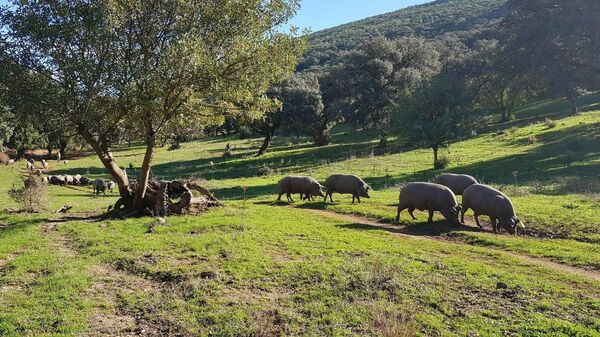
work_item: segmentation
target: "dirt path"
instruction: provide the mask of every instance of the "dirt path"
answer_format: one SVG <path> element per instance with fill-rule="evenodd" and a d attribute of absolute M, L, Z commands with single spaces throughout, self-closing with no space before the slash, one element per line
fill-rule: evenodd
<path fill-rule="evenodd" d="M 420 240 L 430 240 L 442 242 L 456 242 L 441 237 L 422 235 L 413 235 L 404 233 L 396 226 L 377 222 L 362 216 L 352 215 L 323 210 L 313 209 L 303 209 L 309 212 L 318 215 L 327 217 L 338 220 L 380 228 L 392 233 L 395 236 Z M 548 260 L 501 250 L 488 247 L 484 248 L 519 259 L 529 263 L 545 267 L 562 272 L 581 276 L 598 281 L 600 281 L 600 272 L 593 270 L 566 265 Z"/>
<path fill-rule="evenodd" d="M 142 336 L 144 332 L 139 326 L 135 317 L 120 312 L 116 303 L 120 294 L 151 288 L 149 281 L 118 271 L 107 265 L 92 265 L 87 272 L 96 280 L 82 295 L 93 300 L 95 304 L 94 314 L 89 321 L 89 330 L 81 336 Z M 50 248 L 62 256 L 70 258 L 77 258 L 78 252 L 72 248 L 71 241 L 58 231 L 58 226 L 65 221 L 66 218 L 50 219 L 41 225 L 41 233 L 50 238 Z M 84 215 L 78 215 L 81 219 L 85 219 Z"/>

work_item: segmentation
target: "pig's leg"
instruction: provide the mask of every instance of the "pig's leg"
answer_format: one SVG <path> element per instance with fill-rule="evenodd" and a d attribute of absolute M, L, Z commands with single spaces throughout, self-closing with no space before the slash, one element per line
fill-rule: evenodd
<path fill-rule="evenodd" d="M 479 219 L 479 215 L 478 213 L 474 213 L 474 217 L 477 225 L 479 226 L 477 227 L 484 228 L 480 223 Z"/>
<path fill-rule="evenodd" d="M 409 208 L 408 211 L 413 220 L 417 220 L 416 217 L 415 218 L 413 211 L 414 213 L 415 208 Z"/>
<path fill-rule="evenodd" d="M 398 205 L 396 220 L 396 222 L 399 222 L 400 218 L 400 213 L 405 209 L 407 209 L 402 207 L 403 206 Z"/>
<path fill-rule="evenodd" d="M 429 210 L 428 223 L 432 223 L 433 221 L 433 216 L 434 212 L 433 210 Z"/>

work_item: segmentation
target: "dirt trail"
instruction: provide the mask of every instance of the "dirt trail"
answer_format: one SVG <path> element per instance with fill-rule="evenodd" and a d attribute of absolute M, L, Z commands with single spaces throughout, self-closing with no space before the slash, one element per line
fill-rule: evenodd
<path fill-rule="evenodd" d="M 379 228 L 386 230 L 394 235 L 399 237 L 423 240 L 430 240 L 442 242 L 456 242 L 441 237 L 422 235 L 414 235 L 402 233 L 398 227 L 393 225 L 377 222 L 362 216 L 352 215 L 323 210 L 313 209 L 303 209 L 309 212 L 334 219 L 339 220 L 366 225 Z M 487 249 L 519 259 L 523 260 L 529 263 L 545 267 L 562 272 L 581 276 L 598 281 L 600 281 L 600 271 L 591 270 L 583 268 L 566 265 L 548 260 L 506 251 L 504 250 L 485 247 Z"/>
<path fill-rule="evenodd" d="M 140 331 L 135 317 L 119 312 L 116 303 L 119 294 L 141 289 L 145 291 L 149 286 L 145 280 L 117 271 L 110 266 L 102 265 L 94 265 L 90 267 L 89 273 L 93 276 L 95 283 L 83 295 L 94 300 L 98 305 L 89 322 L 89 330 L 81 336 L 141 336 Z M 77 258 L 78 252 L 71 247 L 70 240 L 61 234 L 58 230 L 58 226 L 68 218 L 66 217 L 55 219 L 50 219 L 41 225 L 41 233 L 50 238 L 50 248 L 64 257 Z M 85 214 L 75 216 L 84 220 Z"/>

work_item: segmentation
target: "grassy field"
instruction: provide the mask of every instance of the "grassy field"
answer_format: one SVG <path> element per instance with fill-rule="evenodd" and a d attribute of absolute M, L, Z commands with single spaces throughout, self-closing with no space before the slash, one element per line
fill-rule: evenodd
<path fill-rule="evenodd" d="M 600 336 L 600 123 L 599 95 L 586 97 L 587 112 L 569 117 L 564 102 L 536 102 L 520 108 L 515 122 L 496 125 L 478 135 L 452 143 L 445 153 L 452 161 L 447 171 L 468 173 L 505 191 L 512 199 L 527 228 L 522 236 L 497 235 L 468 226 L 453 227 L 440 220 L 428 225 L 422 212 L 414 222 L 404 213 L 399 224 L 393 224 L 399 184 L 430 179 L 440 172 L 431 170 L 431 150 L 413 150 L 399 138 L 381 153 L 377 149 L 377 132 L 356 131 L 344 125 L 334 130 L 334 144 L 316 149 L 307 140 L 278 136 L 268 154 L 259 158 L 253 156 L 262 139 L 254 138 L 218 137 L 184 144 L 177 151 L 157 150 L 153 172 L 159 178 L 200 177 L 227 205 L 197 217 L 167 217 L 166 224 L 153 227 L 155 219 L 95 220 L 88 216 L 100 213 L 116 201 L 117 195 L 94 197 L 89 187 L 47 187 L 47 211 L 35 214 L 13 212 L 18 207 L 5 193 L 19 182 L 24 163 L 0 167 L 0 221 L 0 336 L 166 336 L 276 336 L 280 335 L 327 336 Z M 310 174 L 322 181 L 328 174 L 341 172 L 358 174 L 375 188 L 371 198 L 352 206 L 350 196 L 333 195 L 337 204 L 318 202 L 275 203 L 277 181 L 286 174 Z M 107 177 L 94 155 L 70 160 L 68 165 L 51 162 L 51 172 Z M 119 148 L 114 152 L 119 164 L 138 166 L 144 153 L 142 147 Z M 69 216 L 61 216 L 53 212 L 65 204 L 74 205 Z M 226 143 L 235 146 L 234 158 L 221 158 Z"/>

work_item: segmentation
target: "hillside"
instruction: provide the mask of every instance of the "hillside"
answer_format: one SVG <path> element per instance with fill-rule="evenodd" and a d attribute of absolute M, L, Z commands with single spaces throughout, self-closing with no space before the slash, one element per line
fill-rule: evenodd
<path fill-rule="evenodd" d="M 358 132 L 342 125 L 333 130 L 333 145 L 316 148 L 307 140 L 276 135 L 274 146 L 263 158 L 253 156 L 262 139 L 214 138 L 184 144 L 178 151 L 157 150 L 154 171 L 158 178 L 200 177 L 225 204 L 200 216 L 168 217 L 163 224 L 150 217 L 130 219 L 103 219 L 94 217 L 116 201 L 116 194 L 94 197 L 90 187 L 47 187 L 49 210 L 35 215 L 3 210 L 17 207 L 5 194 L 26 167 L 23 162 L 0 167 L 0 336 L 135 336 L 278 336 L 432 336 L 469 335 L 476 331 L 478 336 L 597 336 L 600 329 L 600 197 L 600 113 L 597 94 L 585 98 L 586 113 L 569 117 L 566 101 L 535 101 L 518 109 L 514 124 L 453 143 L 446 153 L 452 161 L 448 171 L 468 173 L 507 192 L 528 229 L 522 236 L 512 236 L 474 228 L 471 211 L 465 226 L 451 227 L 438 217 L 433 224 L 426 223 L 426 214 L 418 211 L 416 222 L 404 213 L 399 224 L 392 224 L 400 183 L 433 178 L 430 150 L 393 151 L 375 157 L 371 152 L 378 140 L 376 132 Z M 337 204 L 298 201 L 292 204 L 275 202 L 278 180 L 286 174 L 310 174 L 322 181 L 333 172 L 357 173 L 376 189 L 362 204 L 352 205 L 350 196 L 333 195 Z M 51 174 L 79 174 L 109 178 L 95 156 L 84 156 L 66 164 L 51 162 Z M 117 148 L 115 156 L 121 165 L 141 163 L 143 147 Z M 226 143 L 235 146 L 233 158 L 221 158 Z M 54 211 L 66 203 L 74 206 L 69 215 L 60 215 Z M 402 138 L 389 140 L 393 146 L 403 146 Z"/>
<path fill-rule="evenodd" d="M 386 14 L 376 16 L 313 33 L 309 37 L 309 48 L 298 67 L 299 70 L 323 68 L 334 62 L 343 51 L 349 50 L 376 36 L 384 36 L 391 38 L 414 35 L 430 38 L 448 34 L 452 34 L 469 44 L 476 40 L 496 37 L 497 31 L 493 29 L 505 14 L 507 9 L 503 6 L 507 0 L 440 0 L 422 5 L 410 7 Z"/>

